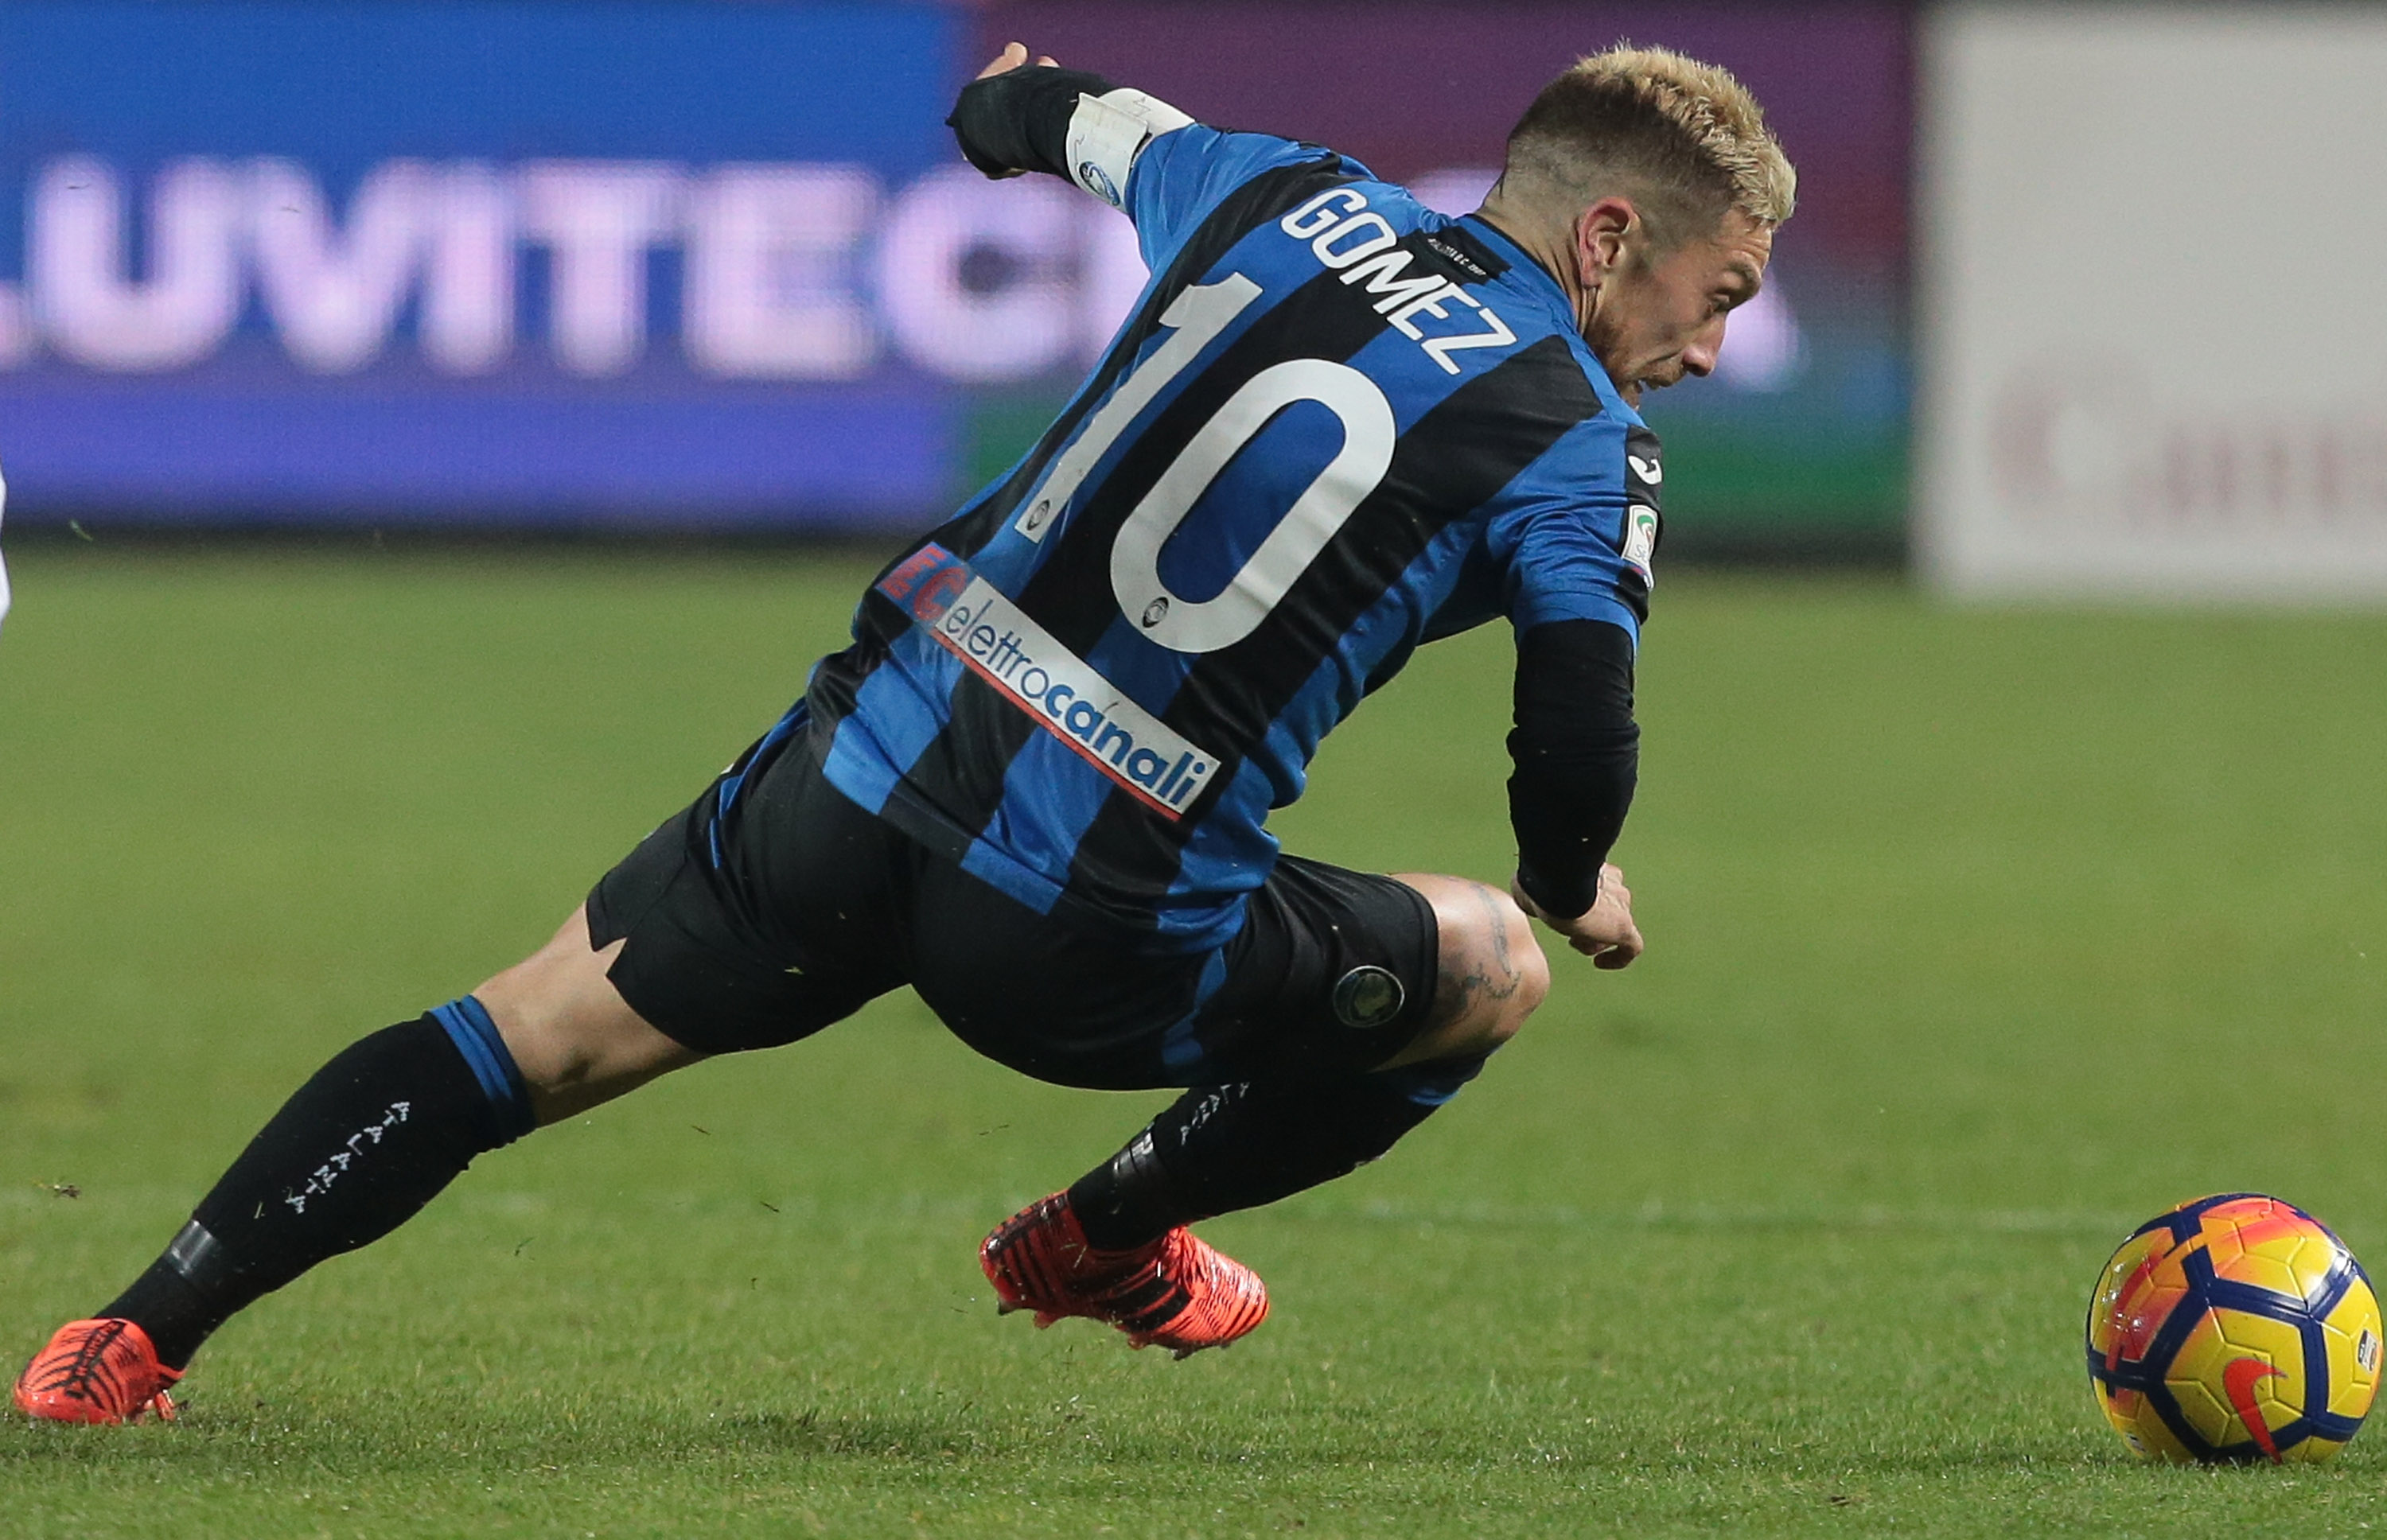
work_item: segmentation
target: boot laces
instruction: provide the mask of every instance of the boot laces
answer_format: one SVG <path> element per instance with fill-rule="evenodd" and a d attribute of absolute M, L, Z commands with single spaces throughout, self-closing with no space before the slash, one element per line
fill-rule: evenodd
<path fill-rule="evenodd" d="M 103 1406 L 122 1395 L 124 1388 L 120 1374 L 107 1359 L 107 1352 L 123 1335 L 126 1323 L 110 1319 L 84 1334 L 73 1356 L 51 1366 L 34 1387 L 39 1393 L 61 1395 Z"/>

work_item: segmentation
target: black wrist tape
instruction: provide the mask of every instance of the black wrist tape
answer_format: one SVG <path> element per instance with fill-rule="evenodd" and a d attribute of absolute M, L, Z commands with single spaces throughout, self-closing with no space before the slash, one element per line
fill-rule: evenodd
<path fill-rule="evenodd" d="M 973 82 L 963 90 L 946 124 L 954 129 L 962 154 L 974 167 L 992 178 L 1016 170 L 1034 170 L 1067 176 L 1067 133 L 1081 95 L 1100 96 L 1117 88 L 1112 82 L 1092 72 L 1032 65 Z"/>

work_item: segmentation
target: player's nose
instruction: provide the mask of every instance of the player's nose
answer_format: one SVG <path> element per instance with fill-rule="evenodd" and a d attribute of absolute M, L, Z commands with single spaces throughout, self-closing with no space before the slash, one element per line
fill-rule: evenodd
<path fill-rule="evenodd" d="M 1713 372 L 1724 339 L 1724 317 L 1719 316 L 1686 347 L 1681 356 L 1685 372 L 1705 378 Z"/>

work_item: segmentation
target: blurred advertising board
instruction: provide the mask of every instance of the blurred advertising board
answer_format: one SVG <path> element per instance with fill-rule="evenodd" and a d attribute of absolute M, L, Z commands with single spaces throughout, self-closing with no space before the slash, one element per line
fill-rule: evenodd
<path fill-rule="evenodd" d="M 0 7 L 0 450 L 20 522 L 106 514 L 145 523 L 590 524 L 828 532 L 906 527 L 937 516 L 1025 448 L 1106 342 L 1144 277 L 1122 218 L 1047 178 L 990 183 L 959 164 L 941 121 L 956 87 L 1011 34 L 1222 122 L 1330 142 L 1463 213 L 1489 181 L 1506 128 L 1540 83 L 1577 55 L 1629 35 L 1718 58 L 1756 87 L 1804 173 L 1801 213 L 1782 237 L 1775 285 L 1737 322 L 1723 377 L 1670 391 L 1651 410 L 1676 465 L 1669 512 L 1688 539 L 1701 525 L 1790 542 L 1895 537 L 1904 515 L 1906 16 L 1900 6 L 1670 7 L 1661 23 L 1628 6 L 789 4 L 659 0 L 11 0 Z"/>
<path fill-rule="evenodd" d="M 1926 26 L 1923 294 L 1925 376 L 1918 537 L 1928 570 L 1948 591 L 1989 597 L 2073 593 L 2252 599 L 2387 597 L 2387 309 L 2373 291 L 2387 227 L 2374 144 L 2387 60 L 2387 12 L 2362 6 L 2033 6 L 1963 5 L 1936 12 Z"/>

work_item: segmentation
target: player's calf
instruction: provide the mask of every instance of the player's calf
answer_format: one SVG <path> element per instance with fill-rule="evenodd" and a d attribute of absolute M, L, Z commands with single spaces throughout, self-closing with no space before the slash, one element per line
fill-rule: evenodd
<path fill-rule="evenodd" d="M 1428 1025 L 1412 1041 L 1373 1070 L 1328 1078 L 1257 1081 L 1196 1088 L 1165 1111 L 1122 1150 L 1069 1189 L 1070 1207 L 1093 1247 L 1113 1252 L 1146 1245 L 1192 1220 L 1264 1205 L 1332 1180 L 1381 1156 L 1470 1081 L 1547 994 L 1549 969 L 1522 910 L 1505 892 L 1460 878 L 1418 875 L 1396 878 L 1423 896 L 1433 910 L 1440 976 Z"/>
<path fill-rule="evenodd" d="M 547 948 L 472 994 L 359 1041 L 334 1057 L 286 1102 L 208 1193 L 164 1254 L 91 1321 L 72 1324 L 27 1371 L 16 1399 L 32 1415 L 70 1419 L 96 1407 L 120 1420 L 177 1376 L 208 1336 L 234 1314 L 330 1257 L 372 1243 L 413 1216 L 481 1155 L 699 1056 L 656 1033 L 625 1006 L 604 978 L 610 954 L 590 950 L 585 918 L 576 913 Z M 107 1338 L 110 1353 L 143 1344 L 140 1363 L 111 1377 L 87 1369 L 75 1345 L 117 1322 L 137 1329 Z M 83 1382 L 135 1384 L 112 1401 L 82 1394 Z M 114 1360 L 85 1355 L 104 1370 Z"/>
<path fill-rule="evenodd" d="M 165 1370 L 179 1372 L 208 1336 L 237 1311 L 327 1258 L 377 1240 L 417 1212 L 480 1155 L 512 1142 L 534 1126 L 527 1091 L 481 1004 L 469 995 L 415 1019 L 370 1035 L 338 1053 L 292 1095 L 229 1168 L 163 1254 L 95 1319 L 135 1323 Z"/>
<path fill-rule="evenodd" d="M 1183 1354 L 1231 1341 L 1256 1328 L 1267 1313 L 1267 1292 L 1256 1274 L 1197 1240 L 1185 1227 L 1200 1218 L 1263 1205 L 1341 1177 L 1383 1155 L 1473 1078 L 1485 1060 L 1478 1056 L 1311 1081 L 1252 1082 L 1195 1089 L 1167 1109 L 1107 1162 L 996 1231 L 982 1248 L 982 1263 L 1007 1307 L 1035 1309 L 1042 1325 L 1065 1314 L 1108 1319 L 1139 1345 L 1158 1341 Z"/>

